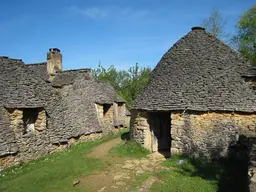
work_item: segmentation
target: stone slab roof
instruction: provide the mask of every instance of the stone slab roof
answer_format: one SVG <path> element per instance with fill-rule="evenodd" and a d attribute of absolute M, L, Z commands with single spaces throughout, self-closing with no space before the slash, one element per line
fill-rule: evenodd
<path fill-rule="evenodd" d="M 51 83 L 52 87 L 60 88 L 66 85 L 70 85 L 74 84 L 77 79 L 82 76 L 83 80 L 92 80 L 90 85 L 83 85 L 86 86 L 94 87 L 94 88 L 93 92 L 95 96 L 94 98 L 94 102 L 101 104 L 111 104 L 115 102 L 125 103 L 125 100 L 119 95 L 118 95 L 113 87 L 110 83 L 100 81 L 96 81 L 92 75 L 92 70 L 88 68 L 81 68 L 83 69 L 65 70 L 57 73 L 56 77 L 55 77 Z M 47 72 L 47 65 L 46 61 L 41 63 L 37 63 L 29 64 L 25 65 L 36 74 L 35 75 L 39 76 L 48 82 L 49 76 Z"/>
<path fill-rule="evenodd" d="M 118 95 L 112 85 L 109 83 L 101 81 L 96 81 L 92 75 L 92 73 L 91 69 L 79 69 L 77 70 L 70 70 L 59 72 L 56 76 L 52 82 L 52 86 L 58 88 L 60 88 L 66 85 L 73 85 L 76 81 L 80 82 L 79 86 L 85 88 L 90 86 L 91 92 L 86 93 L 94 95 L 94 102 L 101 104 L 111 104 L 114 102 L 123 102 L 124 104 L 125 100 L 122 97 Z M 81 81 L 81 80 L 88 83 L 83 83 L 79 81 Z"/>
<path fill-rule="evenodd" d="M 101 132 L 102 128 L 99 123 L 95 103 L 108 104 L 112 104 L 115 100 L 122 101 L 118 97 L 115 90 L 109 83 L 101 82 L 96 81 L 92 76 L 91 71 L 92 70 L 85 69 L 81 70 L 75 70 L 63 71 L 58 74 L 54 79 L 52 83 L 53 87 L 51 101 L 47 107 L 47 111 L 49 116 L 49 125 L 50 129 L 48 129 L 51 142 L 55 143 L 67 141 L 68 138 L 77 137 L 81 135 L 84 135 L 95 132 Z"/>
<path fill-rule="evenodd" d="M 55 87 L 61 87 L 67 85 L 73 84 L 74 83 L 76 78 L 80 75 L 83 75 L 87 80 L 92 79 L 91 70 L 92 69 L 81 69 L 77 70 L 68 70 L 59 72 L 53 80 L 52 82 L 52 86 Z"/>
<path fill-rule="evenodd" d="M 50 95 L 49 85 L 41 78 L 35 75 L 33 71 L 28 69 L 26 65 L 20 60 L 16 59 L 12 59 L 5 57 L 1 57 L 0 60 L 0 105 L 9 108 L 29 108 L 42 107 L 46 105 L 46 99 Z"/>
<path fill-rule="evenodd" d="M 252 67 L 248 68 L 248 69 L 243 75 L 243 77 L 248 78 L 256 78 L 256 67 Z"/>
<path fill-rule="evenodd" d="M 95 102 L 101 104 L 112 104 L 114 102 L 121 103 L 125 103 L 125 101 L 121 96 L 117 94 L 114 88 L 110 83 L 101 81 L 96 81 L 98 82 L 94 85 L 96 86 L 95 93 Z"/>
<path fill-rule="evenodd" d="M 35 75 L 42 78 L 42 79 L 47 80 L 49 79 L 49 76 L 47 72 L 47 62 L 41 62 L 43 63 L 39 63 L 27 64 L 26 65 L 29 70 L 32 70 Z"/>
<path fill-rule="evenodd" d="M 256 112 L 256 95 L 252 88 L 247 84 L 242 76 L 249 71 L 250 65 L 245 59 L 240 56 L 229 47 L 221 41 L 201 28 L 195 28 L 172 46 L 164 55 L 153 71 L 150 77 L 149 83 L 133 105 L 133 109 L 152 110 L 184 110 L 186 109 L 202 111 L 214 110 L 227 111 Z"/>

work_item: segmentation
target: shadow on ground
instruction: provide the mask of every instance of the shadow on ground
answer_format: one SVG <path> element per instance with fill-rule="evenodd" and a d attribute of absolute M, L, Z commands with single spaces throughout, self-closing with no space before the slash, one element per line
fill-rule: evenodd
<path fill-rule="evenodd" d="M 246 154 L 243 154 L 243 156 L 239 155 L 231 150 L 227 157 L 213 160 L 210 162 L 206 160 L 199 159 L 193 158 L 187 158 L 188 163 L 193 166 L 181 166 L 179 170 L 175 170 L 181 174 L 185 174 L 192 177 L 200 177 L 207 180 L 217 181 L 218 188 L 218 192 L 249 192 L 247 175 L 248 173 L 248 158 Z"/>
<path fill-rule="evenodd" d="M 121 135 L 121 139 L 125 141 L 130 141 L 130 132 L 126 132 Z"/>

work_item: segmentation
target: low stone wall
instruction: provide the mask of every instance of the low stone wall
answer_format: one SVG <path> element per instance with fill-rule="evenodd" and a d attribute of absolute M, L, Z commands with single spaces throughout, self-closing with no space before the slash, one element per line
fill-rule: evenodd
<path fill-rule="evenodd" d="M 130 137 L 137 142 L 141 143 L 144 147 L 150 150 L 151 150 L 151 135 L 150 126 L 148 120 L 148 116 L 147 112 L 143 111 L 133 111 L 131 115 L 131 119 L 130 121 L 131 125 L 130 130 Z"/>
<path fill-rule="evenodd" d="M 184 113 L 180 112 L 172 112 L 170 117 L 171 125 L 170 131 L 171 137 L 171 154 L 185 154 L 197 156 L 212 157 L 227 156 L 229 146 L 237 141 L 240 135 L 252 135 L 256 134 L 256 114 L 244 114 L 222 113 L 213 112 L 209 113 L 189 112 Z M 154 139 L 151 138 L 153 134 L 150 125 L 149 113 L 145 111 L 132 111 L 131 122 L 131 138 L 140 143 L 149 150 L 154 151 Z"/>
<path fill-rule="evenodd" d="M 19 149 L 18 152 L 17 156 L 19 160 L 17 161 L 22 162 L 26 162 L 31 160 L 36 159 L 46 154 L 51 150 L 49 146 L 51 146 L 46 128 L 46 117 L 45 112 L 44 110 L 40 110 L 38 114 L 39 114 L 37 119 L 35 123 L 35 130 L 27 133 L 25 133 L 25 129 L 23 119 L 23 111 L 18 109 L 9 109 L 10 117 L 10 128 L 13 132 Z"/>
<path fill-rule="evenodd" d="M 256 114 L 243 114 L 221 113 L 191 113 L 171 113 L 171 136 L 172 140 L 171 147 L 171 154 L 179 153 L 200 156 L 214 157 L 225 156 L 227 155 L 230 144 L 235 143 L 238 139 L 239 135 L 252 135 L 256 133 Z"/>
<path fill-rule="evenodd" d="M 37 146 L 33 149 L 29 149 L 28 146 L 34 144 L 30 142 L 34 142 L 35 142 L 36 138 L 34 141 L 31 141 L 31 139 L 25 140 L 22 141 L 27 144 L 27 148 L 26 149 L 28 150 L 22 150 L 22 147 L 26 146 L 26 145 L 20 146 L 20 151 L 16 154 L 0 157 L 0 171 L 6 168 L 23 163 L 27 163 L 31 161 L 47 155 L 62 151 L 78 143 L 83 142 L 94 141 L 92 140 L 100 139 L 103 135 L 101 132 L 99 133 L 94 133 L 87 135 L 83 135 L 78 138 L 70 138 L 67 143 L 52 144 L 46 141 L 47 142 L 40 144 L 42 145 Z M 37 139 L 41 142 L 43 142 L 41 137 L 37 137 Z M 33 138 L 32 134 L 31 136 L 30 134 L 31 138 Z M 36 148 L 38 150 L 33 150 Z M 39 149 L 40 147 L 41 151 Z"/>
<path fill-rule="evenodd" d="M 92 140 L 100 138 L 102 136 L 102 132 L 95 133 L 91 133 L 86 135 L 81 135 L 77 137 L 73 137 L 69 138 L 66 142 L 52 143 L 49 134 L 50 134 L 48 129 L 46 126 L 46 112 L 42 109 L 38 109 L 38 113 L 37 118 L 35 122 L 35 127 L 34 131 L 26 132 L 26 129 L 24 125 L 23 116 L 23 109 L 8 109 L 9 117 L 9 128 L 13 134 L 15 143 L 18 149 L 16 153 L 10 154 L 3 154 L 0 158 L 0 170 L 4 169 L 4 168 L 8 167 L 22 163 L 26 163 L 30 161 L 58 151 L 60 151 L 78 142 Z"/>
<path fill-rule="evenodd" d="M 109 105 L 109 107 L 107 111 L 104 111 L 104 105 L 100 104 L 95 104 L 97 112 L 98 119 L 100 123 L 100 125 L 102 128 L 102 130 L 104 134 L 108 134 L 108 133 L 113 131 L 114 127 L 114 107 L 113 105 Z"/>

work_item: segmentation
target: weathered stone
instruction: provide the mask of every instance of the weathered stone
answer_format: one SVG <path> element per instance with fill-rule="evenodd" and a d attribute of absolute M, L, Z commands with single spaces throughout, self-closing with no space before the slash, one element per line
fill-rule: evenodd
<path fill-rule="evenodd" d="M 141 175 L 145 173 L 143 170 L 138 170 L 136 173 L 136 175 Z"/>
<path fill-rule="evenodd" d="M 115 127 L 124 126 L 125 110 L 125 101 L 117 94 L 115 90 L 109 83 L 96 81 L 93 76 L 91 69 L 85 69 L 61 71 L 62 67 L 51 59 L 44 63 L 26 65 L 20 60 L 0 57 L 0 82 L 1 86 L 0 98 L 0 169 L 14 164 L 11 160 L 6 162 L 7 157 L 15 158 L 15 162 L 28 162 L 32 160 L 52 153 L 56 151 L 60 151 L 78 142 L 91 140 L 99 138 L 104 134 L 116 131 Z M 105 114 L 103 106 L 110 105 L 110 108 Z M 56 71 L 51 67 L 57 67 L 60 71 Z M 4 163 L 1 163 L 2 156 L 5 158 Z"/>
<path fill-rule="evenodd" d="M 185 125 L 184 124 L 184 121 L 180 120 L 172 120 L 171 123 L 172 121 L 172 125 L 181 126 Z"/>
<path fill-rule="evenodd" d="M 180 154 L 180 150 L 177 148 L 171 147 L 171 153 L 172 155 L 176 155 Z"/>
<path fill-rule="evenodd" d="M 116 182 L 116 185 L 119 186 L 125 186 L 126 184 L 126 183 L 122 181 L 120 181 Z"/>

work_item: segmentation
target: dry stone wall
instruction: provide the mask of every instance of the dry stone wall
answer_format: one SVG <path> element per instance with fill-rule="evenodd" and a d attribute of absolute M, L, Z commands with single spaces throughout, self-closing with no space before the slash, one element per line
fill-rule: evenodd
<path fill-rule="evenodd" d="M 131 132 L 130 130 L 131 138 L 140 143 L 146 148 L 150 150 L 151 150 L 151 137 L 150 126 L 148 122 L 148 116 L 147 112 L 141 111 L 133 111 L 131 115 Z"/>
<path fill-rule="evenodd" d="M 201 156 L 213 158 L 214 157 L 227 156 L 229 146 L 237 141 L 240 135 L 256 135 L 256 114 L 244 114 L 222 113 L 213 112 L 209 113 L 189 112 L 184 113 L 180 112 L 173 112 L 170 117 L 171 125 L 170 132 L 171 130 L 171 154 L 185 154 L 197 156 Z M 149 114 L 145 111 L 133 111 L 131 118 L 131 137 L 136 141 L 140 143 L 149 150 L 154 151 L 155 143 L 152 131 L 149 122 Z"/>
<path fill-rule="evenodd" d="M 5 156 L 13 154 L 15 154 L 18 152 L 18 148 L 13 132 L 10 128 L 9 116 L 8 112 L 5 108 L 1 108 L 0 106 L 0 156 Z"/>
<path fill-rule="evenodd" d="M 38 114 L 34 124 L 34 130 L 32 131 L 26 132 L 26 126 L 23 118 L 25 109 L 3 109 L 0 116 L 2 120 L 5 116 L 5 119 L 0 121 L 2 123 L 6 122 L 4 127 L 1 130 L 0 139 L 4 143 L 0 143 L 5 147 L 0 155 L 0 170 L 10 166 L 30 161 L 57 151 L 60 151 L 77 142 L 96 139 L 102 136 L 102 132 L 97 119 L 96 112 L 94 107 L 84 112 L 88 106 L 89 105 L 82 105 L 83 99 L 82 101 L 72 95 L 71 96 L 70 89 L 57 90 L 52 98 L 54 98 L 47 107 L 48 111 L 42 108 L 37 109 Z M 74 99 L 71 102 L 71 97 Z"/>
<path fill-rule="evenodd" d="M 233 143 L 237 141 L 240 135 L 252 135 L 256 133 L 256 114 L 243 114 L 221 113 L 184 113 L 186 114 L 178 113 L 171 113 L 171 136 L 172 140 L 171 145 L 171 150 L 172 154 L 179 153 L 201 156 L 214 157 L 223 156 L 227 155 L 228 147 Z"/>
<path fill-rule="evenodd" d="M 18 148 L 17 153 L 9 156 L 0 157 L 0 169 L 13 165 L 21 163 L 30 161 L 36 159 L 49 153 L 49 151 L 53 150 L 52 146 L 49 140 L 48 132 L 46 130 L 46 115 L 44 110 L 39 110 L 38 117 L 35 124 L 35 131 L 27 132 L 26 134 L 23 119 L 23 109 L 8 109 L 9 115 L 9 128 L 12 132 L 15 138 L 15 142 Z"/>
<path fill-rule="evenodd" d="M 22 163 L 25 163 L 30 161 L 55 152 L 60 151 L 78 142 L 85 141 L 93 140 L 102 137 L 102 132 L 96 133 L 84 134 L 77 137 L 69 137 L 65 143 L 52 143 L 51 141 L 50 132 L 46 122 L 47 120 L 46 112 L 42 109 L 38 109 L 38 115 L 37 119 L 35 123 L 35 131 L 25 132 L 25 128 L 23 118 L 23 109 L 8 109 L 8 113 L 9 113 L 8 117 L 9 119 L 8 123 L 8 127 L 11 133 L 14 138 L 12 142 L 15 144 L 16 149 L 15 153 L 7 154 L 0 155 L 0 170 L 4 169 L 4 168 Z"/>
<path fill-rule="evenodd" d="M 100 124 L 102 128 L 103 133 L 107 134 L 108 133 L 112 131 L 113 131 L 114 127 L 114 120 L 115 110 L 115 106 L 111 104 L 104 105 L 100 104 L 95 104 L 96 110 L 97 110 L 97 114 Z"/>
<path fill-rule="evenodd" d="M 46 108 L 47 113 L 49 117 L 48 120 L 48 129 L 51 143 L 56 143 L 54 144 L 63 143 L 67 143 L 69 138 L 76 137 L 83 135 L 87 135 L 93 133 L 97 133 L 102 132 L 102 128 L 100 126 L 99 121 L 97 117 L 97 112 L 95 108 L 94 99 L 93 95 L 88 93 L 93 93 L 93 86 L 90 86 L 94 83 L 89 80 L 86 80 L 86 85 L 88 86 L 83 86 L 85 80 L 81 79 L 80 81 L 77 80 L 74 84 L 70 85 L 66 85 L 61 88 L 54 88 L 50 91 L 52 91 L 51 100 L 48 104 Z"/>

